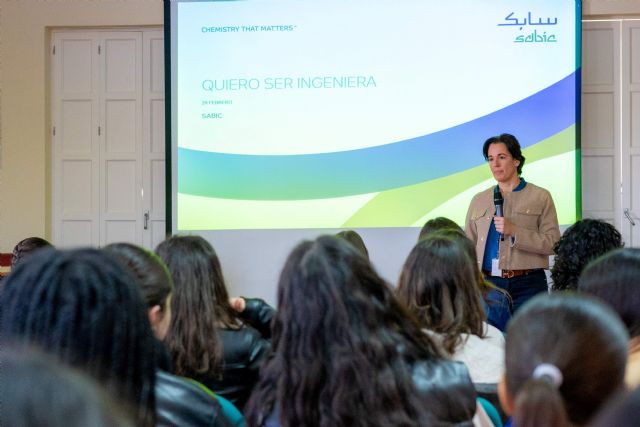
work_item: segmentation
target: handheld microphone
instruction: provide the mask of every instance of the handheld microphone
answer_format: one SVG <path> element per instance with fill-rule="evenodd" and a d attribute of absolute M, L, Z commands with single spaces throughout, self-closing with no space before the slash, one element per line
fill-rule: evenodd
<path fill-rule="evenodd" d="M 494 190 L 494 195 L 495 215 L 498 217 L 503 217 L 503 208 L 504 200 L 502 195 L 497 186 Z M 502 241 L 504 240 L 504 236 L 502 233 L 498 233 L 500 234 L 500 240 Z"/>

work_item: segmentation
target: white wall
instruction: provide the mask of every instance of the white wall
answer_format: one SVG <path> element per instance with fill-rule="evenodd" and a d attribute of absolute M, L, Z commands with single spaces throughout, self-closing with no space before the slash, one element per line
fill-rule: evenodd
<path fill-rule="evenodd" d="M 157 0 L 0 0 L 0 248 L 0 252 L 8 252 L 22 238 L 33 235 L 51 238 L 51 166 L 49 102 L 49 43 L 50 29 L 57 27 L 98 27 L 163 25 L 163 1 Z"/>
<path fill-rule="evenodd" d="M 635 15 L 639 17 L 640 13 L 640 0 L 585 0 L 582 2 L 583 12 L 583 16 L 599 16 L 597 15 L 610 16 Z"/>

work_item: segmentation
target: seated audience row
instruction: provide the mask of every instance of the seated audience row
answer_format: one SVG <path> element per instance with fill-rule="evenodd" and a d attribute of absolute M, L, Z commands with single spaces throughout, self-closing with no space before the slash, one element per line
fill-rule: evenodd
<path fill-rule="evenodd" d="M 100 393 L 87 395 L 95 402 L 97 426 L 102 405 L 114 398 L 113 425 L 157 425 L 243 426 L 245 421 L 235 405 L 246 413 L 248 426 L 370 426 L 491 425 L 473 384 L 497 383 L 502 407 L 517 427 L 587 425 L 610 399 L 623 389 L 625 372 L 630 385 L 639 383 L 640 315 L 636 315 L 634 280 L 640 272 L 640 250 L 620 249 L 583 266 L 610 242 L 621 247 L 616 229 L 591 220 L 574 224 L 563 237 L 592 235 L 593 253 L 585 249 L 581 266 L 569 257 L 562 258 L 564 243 L 557 244 L 559 262 L 558 289 L 576 288 L 594 295 L 601 301 L 578 295 L 541 295 L 529 301 L 509 323 L 507 339 L 492 323 L 505 327 L 508 319 L 491 317 L 493 304 L 509 304 L 509 296 L 486 282 L 475 261 L 475 248 L 458 226 L 442 217 L 426 223 L 419 240 L 407 258 L 395 291 L 375 272 L 362 239 L 353 230 L 300 243 L 292 250 L 281 272 L 277 290 L 278 311 L 258 299 L 229 297 L 219 259 L 210 243 L 198 236 L 173 236 L 159 245 L 155 254 L 130 244 L 111 244 L 101 251 L 90 249 L 63 251 L 47 248 L 30 255 L 41 242 L 21 241 L 15 268 L 2 285 L 0 296 L 0 344 L 19 352 L 36 348 L 92 377 L 111 396 L 101 400 Z"/>

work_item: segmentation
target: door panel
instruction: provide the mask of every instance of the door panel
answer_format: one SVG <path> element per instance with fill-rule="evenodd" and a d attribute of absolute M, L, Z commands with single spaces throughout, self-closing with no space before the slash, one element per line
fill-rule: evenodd
<path fill-rule="evenodd" d="M 620 228 L 622 212 L 621 208 L 620 177 L 621 172 L 620 157 L 621 144 L 620 127 L 620 81 L 619 77 L 620 45 L 620 24 L 617 20 L 603 22 L 583 22 L 583 35 L 581 127 L 582 161 L 582 186 L 583 216 L 602 219 Z"/>
<path fill-rule="evenodd" d="M 105 118 L 105 134 L 106 144 L 105 151 L 108 155 L 119 154 L 126 154 L 135 155 L 138 150 L 136 137 L 139 124 L 136 120 L 137 116 L 137 103 L 135 99 L 127 100 L 109 100 L 104 103 L 106 111 Z"/>
<path fill-rule="evenodd" d="M 52 156 L 53 242 L 61 247 L 96 245 L 98 241 L 99 229 L 99 192 L 98 187 L 99 177 L 98 150 L 99 97 L 96 87 L 100 75 L 95 54 L 98 44 L 93 32 L 76 31 L 71 33 L 54 33 L 52 51 Z"/>
<path fill-rule="evenodd" d="M 91 157 L 93 149 L 92 143 L 93 123 L 92 118 L 94 114 L 93 107 L 94 102 L 90 99 L 74 99 L 61 102 L 61 125 L 59 129 L 61 150 L 65 155 L 78 154 Z"/>
<path fill-rule="evenodd" d="M 85 245 L 99 246 L 118 241 L 123 241 L 152 246 L 164 238 L 164 49 L 162 30 L 142 28 L 133 30 L 53 30 L 52 35 L 52 158 L 53 242 L 62 247 Z M 143 217 L 147 210 L 150 216 L 147 222 Z"/>
<path fill-rule="evenodd" d="M 143 245 L 153 250 L 166 236 L 165 191 L 165 146 L 164 87 L 164 33 L 159 30 L 154 32 L 145 32 L 143 36 L 144 51 L 143 76 L 145 76 L 143 95 L 144 122 L 143 155 L 143 187 L 145 188 L 143 200 L 143 209 L 148 218 L 143 235 Z"/>
<path fill-rule="evenodd" d="M 640 116 L 640 23 L 636 20 L 623 21 L 622 28 L 622 51 L 626 53 L 623 57 L 622 64 L 622 101 L 624 114 L 622 122 L 623 146 L 622 159 L 626 159 L 623 163 L 623 183 L 628 183 L 623 188 L 623 207 L 629 209 L 629 219 L 623 217 L 624 233 L 629 234 L 631 239 L 627 240 L 627 246 L 640 246 Z"/>
<path fill-rule="evenodd" d="M 94 83 L 92 61 L 94 44 L 91 36 L 85 34 L 85 38 L 76 38 L 72 34 L 70 39 L 62 38 L 59 44 L 60 48 L 59 54 L 61 58 L 62 88 L 62 92 L 66 94 L 89 94 L 93 92 L 93 85 Z M 76 37 L 82 37 L 82 34 L 77 34 Z"/>
<path fill-rule="evenodd" d="M 104 53 L 100 63 L 105 77 L 101 101 L 102 120 L 104 131 L 101 136 L 100 160 L 101 164 L 101 233 L 100 244 L 104 245 L 117 241 L 125 241 L 142 245 L 142 204 L 141 200 L 142 184 L 142 32 L 111 32 L 101 34 Z"/>

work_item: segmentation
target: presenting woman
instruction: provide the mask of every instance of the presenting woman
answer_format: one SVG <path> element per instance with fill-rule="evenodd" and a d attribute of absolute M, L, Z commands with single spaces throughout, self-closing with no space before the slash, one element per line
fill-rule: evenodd
<path fill-rule="evenodd" d="M 466 218 L 465 231 L 476 245 L 478 264 L 488 280 L 508 292 L 512 297 L 514 313 L 524 303 L 537 293 L 547 291 L 547 282 L 544 270 L 549 268 L 549 255 L 553 255 L 553 245 L 560 239 L 560 234 L 556 211 L 552 198 L 548 191 L 525 181 L 521 174 L 525 159 L 521 152 L 521 148 L 516 138 L 508 133 L 489 138 L 483 145 L 483 154 L 489 165 L 497 185 L 475 195 L 470 204 Z M 502 202 L 502 213 L 495 207 Z"/>

